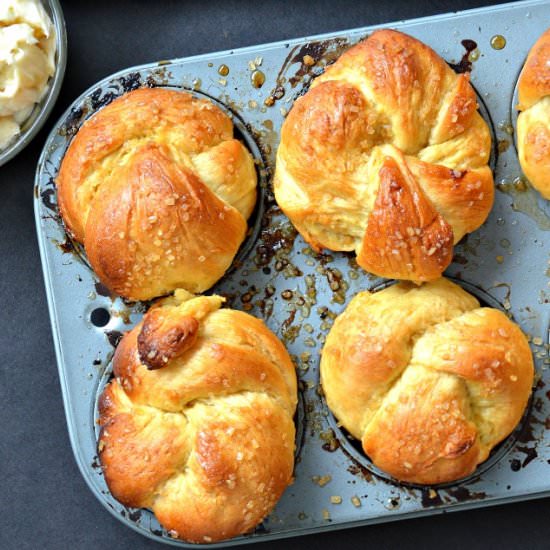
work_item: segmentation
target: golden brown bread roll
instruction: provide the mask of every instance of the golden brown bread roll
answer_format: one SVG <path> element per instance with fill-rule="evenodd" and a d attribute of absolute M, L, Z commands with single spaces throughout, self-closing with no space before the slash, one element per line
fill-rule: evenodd
<path fill-rule="evenodd" d="M 297 391 L 295 371 L 286 349 L 260 320 L 242 312 L 219 308 L 224 299 L 218 296 L 191 297 L 184 291 L 176 291 L 174 298 L 167 298 L 145 315 L 142 323 L 124 337 L 117 348 L 113 362 L 115 379 L 110 382 L 100 398 L 100 434 L 98 450 L 106 481 L 114 497 L 127 506 L 151 508 L 164 527 L 174 536 L 193 542 L 205 543 L 233 537 L 253 529 L 271 510 L 291 480 L 293 470 L 295 429 L 293 421 Z"/>
<path fill-rule="evenodd" d="M 420 281 L 436 279 L 452 260 L 453 244 L 482 224 L 491 209 L 494 195 L 492 174 L 487 164 L 490 155 L 491 141 L 488 127 L 477 111 L 476 97 L 467 74 L 455 74 L 435 52 L 418 40 L 396 31 L 382 29 L 349 50 L 312 83 L 309 91 L 296 101 L 282 127 L 274 184 L 276 200 L 306 241 L 316 250 L 356 251 L 358 263 L 365 269 L 380 276 Z"/>
<path fill-rule="evenodd" d="M 550 28 L 538 40 L 530 51 L 518 82 L 518 93 L 519 103 L 518 108 L 521 112 L 518 117 L 517 124 L 517 139 L 519 159 L 523 171 L 532 184 L 546 199 L 550 199 Z"/>
<path fill-rule="evenodd" d="M 478 301 L 458 286 L 443 278 L 419 287 L 406 283 L 397 284 L 375 293 L 361 292 L 350 303 L 342 315 L 338 317 L 326 340 L 321 359 L 321 378 L 328 405 L 343 426 L 362 443 L 363 449 L 375 465 L 401 481 L 423 484 L 433 484 L 460 479 L 472 473 L 488 456 L 492 448 L 510 434 L 521 418 L 529 398 L 534 376 L 533 360 L 526 338 L 518 326 L 496 309 L 479 307 Z"/>
<path fill-rule="evenodd" d="M 195 98 L 188 93 L 158 88 L 137 90 L 126 94 L 98 112 L 82 126 L 67 150 L 57 180 L 59 207 L 67 228 L 77 241 L 83 243 L 91 265 L 103 282 L 116 293 L 133 300 L 143 300 L 166 294 L 179 287 L 200 293 L 213 285 L 227 270 L 246 234 L 248 218 L 254 208 L 256 197 L 256 173 L 252 157 L 242 143 L 233 138 L 233 126 L 229 117 L 210 101 Z"/>

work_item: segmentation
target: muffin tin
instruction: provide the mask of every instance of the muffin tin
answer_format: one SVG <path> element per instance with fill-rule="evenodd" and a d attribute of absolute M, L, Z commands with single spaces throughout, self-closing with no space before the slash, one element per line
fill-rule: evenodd
<path fill-rule="evenodd" d="M 240 136 L 256 158 L 262 192 L 247 238 L 232 268 L 211 291 L 227 296 L 227 305 L 261 317 L 283 341 L 294 358 L 300 382 L 300 403 L 296 417 L 297 435 L 295 479 L 271 515 L 252 533 L 211 547 L 278 538 L 550 495 L 550 356 L 550 202 L 544 201 L 522 178 L 512 137 L 516 118 L 514 92 L 516 81 L 528 51 L 549 22 L 550 2 L 531 1 L 380 26 L 401 29 L 425 42 L 460 69 L 472 63 L 472 82 L 478 94 L 482 114 L 492 129 L 496 147 L 492 158 L 497 190 L 494 207 L 485 225 L 456 245 L 453 263 L 445 273 L 485 303 L 508 312 L 529 336 L 538 374 L 530 406 L 518 428 L 470 478 L 444 486 L 418 487 L 398 483 L 374 467 L 328 411 L 319 384 L 319 352 L 334 318 L 359 290 L 379 288 L 390 283 L 361 271 L 351 254 L 336 253 L 314 254 L 276 207 L 269 187 L 281 123 L 296 97 L 306 91 L 310 80 L 347 48 L 369 34 L 375 27 L 145 65 L 123 71 L 98 83 L 74 102 L 52 131 L 39 162 L 35 188 L 36 221 L 68 428 L 76 460 L 86 481 L 99 500 L 120 520 L 147 537 L 183 547 L 192 546 L 171 538 L 149 511 L 124 508 L 111 496 L 105 484 L 96 454 L 97 422 L 97 398 L 111 374 L 110 360 L 121 335 L 140 319 L 148 304 L 130 304 L 111 294 L 97 280 L 79 246 L 66 235 L 58 213 L 54 183 L 64 151 L 84 120 L 116 97 L 140 86 L 164 86 L 185 89 L 212 99 L 230 113 Z M 490 44 L 494 36 L 504 36 L 505 48 L 496 50 Z"/>

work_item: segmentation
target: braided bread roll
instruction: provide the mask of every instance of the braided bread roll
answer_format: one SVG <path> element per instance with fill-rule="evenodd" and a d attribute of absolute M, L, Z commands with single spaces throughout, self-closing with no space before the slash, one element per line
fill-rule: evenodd
<path fill-rule="evenodd" d="M 105 285 L 120 295 L 133 300 L 143 300 L 166 294 L 179 287 L 200 293 L 213 285 L 229 267 L 247 231 L 247 219 L 255 206 L 257 177 L 252 157 L 242 143 L 233 138 L 233 126 L 229 117 L 210 101 L 195 98 L 189 93 L 158 88 L 135 90 L 119 98 L 98 112 L 82 126 L 67 150 L 57 180 L 59 206 L 68 231 L 83 244 L 92 267 Z"/>
<path fill-rule="evenodd" d="M 455 74 L 435 52 L 418 40 L 396 31 L 382 29 L 349 50 L 312 83 L 309 91 L 296 101 L 282 127 L 274 184 L 276 201 L 307 242 L 316 250 L 356 251 L 358 263 L 366 270 L 385 277 L 422 281 L 438 278 L 452 260 L 453 244 L 482 224 L 491 209 L 494 195 L 492 174 L 487 164 L 490 155 L 491 139 L 487 125 L 477 111 L 476 97 L 467 74 Z"/>
<path fill-rule="evenodd" d="M 191 297 L 184 291 L 176 291 L 175 297 L 164 300 L 145 315 L 143 321 L 123 338 L 116 351 L 113 362 L 115 379 L 104 390 L 99 405 L 101 430 L 98 447 L 106 481 L 114 497 L 127 506 L 150 508 L 171 535 L 193 542 L 205 543 L 233 537 L 253 529 L 272 509 L 291 480 L 293 470 L 295 428 L 293 419 L 297 398 L 297 386 L 294 367 L 283 345 L 260 320 L 242 312 L 219 308 L 224 299 L 218 296 Z"/>
<path fill-rule="evenodd" d="M 526 338 L 520 329 L 501 312 L 491 308 L 480 308 L 477 300 L 456 285 L 443 278 L 419 287 L 406 283 L 399 283 L 375 293 L 361 292 L 350 303 L 343 314 L 338 317 L 326 340 L 321 359 L 321 378 L 328 405 L 343 426 L 362 443 L 363 448 L 374 464 L 398 480 L 422 484 L 433 484 L 457 480 L 470 474 L 488 457 L 492 448 L 510 434 L 521 418 L 529 398 L 534 376 L 533 360 Z"/>
<path fill-rule="evenodd" d="M 541 36 L 530 51 L 518 82 L 518 92 L 519 104 L 517 108 L 521 111 L 517 121 L 517 139 L 519 159 L 523 171 L 532 184 L 546 199 L 550 199 L 550 28 Z"/>

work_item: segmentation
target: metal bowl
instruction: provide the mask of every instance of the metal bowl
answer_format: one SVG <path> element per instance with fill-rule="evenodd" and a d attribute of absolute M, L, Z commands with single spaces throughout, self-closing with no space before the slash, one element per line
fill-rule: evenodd
<path fill-rule="evenodd" d="M 65 71 L 67 55 L 67 44 L 66 29 L 63 14 L 59 0 L 42 0 L 43 5 L 50 16 L 54 25 L 56 32 L 56 65 L 55 72 L 48 84 L 48 89 L 41 101 L 36 104 L 31 114 L 22 125 L 21 132 L 17 139 L 5 149 L 0 151 L 0 166 L 6 163 L 26 147 L 32 140 L 46 121 L 54 106 L 60 91 Z"/>

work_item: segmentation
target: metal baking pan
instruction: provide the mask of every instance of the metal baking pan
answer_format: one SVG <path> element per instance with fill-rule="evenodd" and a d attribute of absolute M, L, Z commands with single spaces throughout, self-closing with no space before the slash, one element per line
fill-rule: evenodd
<path fill-rule="evenodd" d="M 345 49 L 370 33 L 374 27 L 134 67 L 105 79 L 78 98 L 53 129 L 39 162 L 35 190 L 36 222 L 67 421 L 74 454 L 83 475 L 94 494 L 120 521 L 151 538 L 183 547 L 188 544 L 170 538 L 149 511 L 128 509 L 120 505 L 107 490 L 96 454 L 96 400 L 110 374 L 110 359 L 121 334 L 140 320 L 146 304 L 126 304 L 98 283 L 79 247 L 66 236 L 58 214 L 54 181 L 66 147 L 84 120 L 121 93 L 142 86 L 171 86 L 207 95 L 231 112 L 238 130 L 255 155 L 262 180 L 262 195 L 247 239 L 235 265 L 212 291 L 227 295 L 228 305 L 257 315 L 282 338 L 296 362 L 301 398 L 297 418 L 298 431 L 295 479 L 271 515 L 251 534 L 216 546 L 265 540 L 550 495 L 550 375 L 548 368 L 550 309 L 550 203 L 545 201 L 522 180 L 512 135 L 515 122 L 515 85 L 527 52 L 550 21 L 549 1 L 528 1 L 384 25 L 403 30 L 432 46 L 445 59 L 463 69 L 469 62 L 482 113 L 493 130 L 496 201 L 487 223 L 456 246 L 454 260 L 446 273 L 482 300 L 509 313 L 530 337 L 538 379 L 529 410 L 519 427 L 470 478 L 445 486 L 423 488 L 398 484 L 374 468 L 354 441 L 347 437 L 326 407 L 319 384 L 319 353 L 333 319 L 358 291 L 388 283 L 361 271 L 352 255 L 337 253 L 315 255 L 275 206 L 269 187 L 281 124 L 294 99 L 306 90 L 310 80 Z"/>

